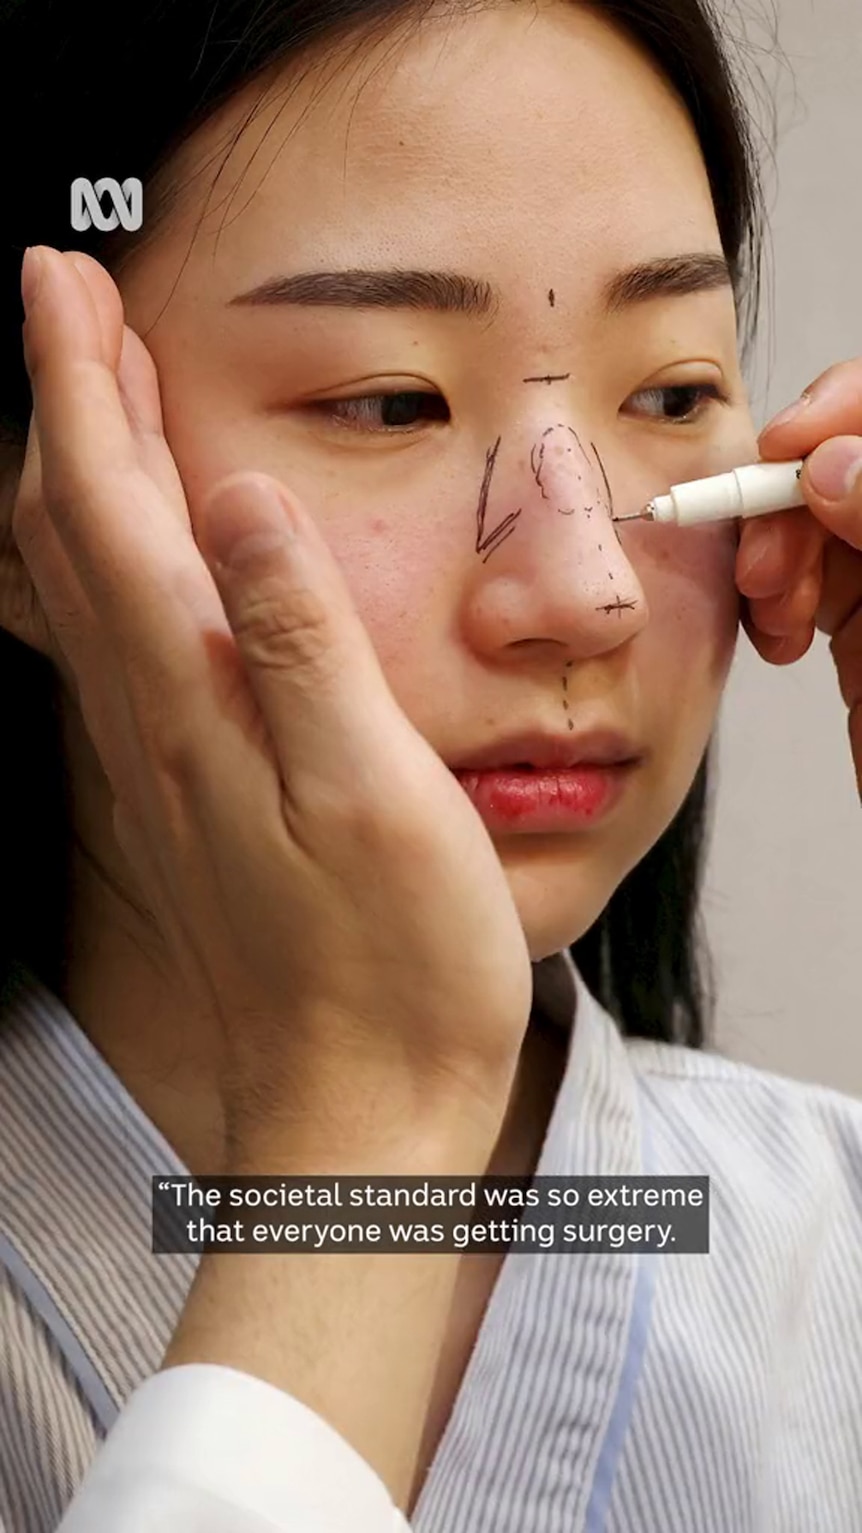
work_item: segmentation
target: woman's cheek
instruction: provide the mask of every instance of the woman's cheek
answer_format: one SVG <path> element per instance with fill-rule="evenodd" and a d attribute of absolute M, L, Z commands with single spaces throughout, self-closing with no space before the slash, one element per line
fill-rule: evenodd
<path fill-rule="evenodd" d="M 665 666 L 702 680 L 707 673 L 718 693 L 723 686 L 733 658 L 739 627 L 741 597 L 734 578 L 738 534 L 735 522 L 728 522 L 693 528 L 647 526 L 637 530 L 642 549 L 631 555 L 648 600 L 651 621 L 643 637 L 661 647 Z"/>
<path fill-rule="evenodd" d="M 445 550 L 445 536 L 436 537 L 418 518 L 406 518 L 403 507 L 365 506 L 354 501 L 345 505 L 339 496 L 321 504 L 317 517 L 319 527 L 343 573 L 354 605 L 372 641 L 379 661 L 398 702 L 415 719 L 417 697 L 434 697 L 439 690 L 442 637 L 451 627 L 452 578 Z"/>

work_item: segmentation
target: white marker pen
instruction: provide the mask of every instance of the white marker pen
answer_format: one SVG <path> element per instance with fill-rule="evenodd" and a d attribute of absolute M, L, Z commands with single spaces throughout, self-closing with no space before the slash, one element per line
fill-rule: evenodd
<path fill-rule="evenodd" d="M 800 485 L 804 459 L 790 462 L 762 462 L 706 478 L 674 486 L 669 494 L 655 498 L 641 511 L 632 515 L 614 518 L 615 523 L 639 520 L 688 526 L 737 518 L 750 518 L 805 504 Z"/>

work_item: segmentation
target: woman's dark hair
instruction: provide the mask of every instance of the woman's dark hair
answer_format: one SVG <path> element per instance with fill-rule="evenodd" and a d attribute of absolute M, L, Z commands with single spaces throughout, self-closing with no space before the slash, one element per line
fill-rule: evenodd
<path fill-rule="evenodd" d="M 170 158 L 183 142 L 240 88 L 276 66 L 340 43 L 361 45 L 441 9 L 431 0 L 125 0 L 113 7 L 96 0 L 0 0 L 0 141 L 3 145 L 4 230 L 0 247 L 0 442 L 23 448 L 32 404 L 21 344 L 20 266 L 25 246 L 39 243 L 87 251 L 112 272 L 156 230 L 175 193 Z M 707 755 L 682 806 L 655 846 L 617 889 L 599 920 L 571 950 L 587 984 L 627 1033 L 700 1046 L 707 1036 L 713 999 L 699 926 L 699 896 L 707 817 Z M 0 753 L 0 981 L 16 958 L 56 990 L 64 968 L 70 896 L 71 810 L 64 781 L 56 674 L 47 660 L 0 631 L 0 714 L 6 746 Z M 649 54 L 684 101 L 697 132 L 710 182 L 723 247 L 732 271 L 743 332 L 750 339 L 758 303 L 762 225 L 758 178 L 749 131 L 708 0 L 594 0 L 592 10 L 616 23 Z M 72 230 L 70 220 L 70 183 L 82 176 L 138 177 L 144 186 L 145 227 L 140 234 Z M 474 0 L 448 0 L 451 13 L 484 8 Z"/>

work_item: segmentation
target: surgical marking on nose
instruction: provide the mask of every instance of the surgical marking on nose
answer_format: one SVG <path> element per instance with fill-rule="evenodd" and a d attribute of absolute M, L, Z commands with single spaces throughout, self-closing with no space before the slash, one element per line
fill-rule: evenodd
<path fill-rule="evenodd" d="M 576 430 L 564 423 L 557 423 L 556 425 L 546 428 L 540 437 L 539 442 L 534 444 L 531 450 L 531 464 L 536 482 L 544 499 L 549 501 L 553 498 L 546 493 L 542 480 L 542 474 L 545 449 L 545 438 L 558 430 L 568 431 L 575 441 L 582 456 L 586 460 L 587 456 Z M 558 514 L 569 516 L 574 514 L 575 508 L 563 509 L 558 504 L 555 508 Z M 584 507 L 585 515 L 590 518 L 593 506 Z M 577 474 L 578 480 L 582 483 L 582 474 Z"/>
<path fill-rule="evenodd" d="M 636 601 L 624 602 L 617 595 L 616 602 L 596 607 L 595 611 L 603 611 L 608 614 L 615 611 L 621 614 L 623 610 L 636 610 Z"/>
<path fill-rule="evenodd" d="M 478 501 L 476 551 L 484 554 L 483 562 L 487 562 L 491 555 L 512 533 L 523 511 L 523 507 L 504 518 L 492 532 L 483 537 L 490 487 L 502 438 L 498 437 L 493 447 L 486 452 L 486 463 Z M 586 453 L 576 431 L 562 422 L 543 431 L 539 442 L 531 450 L 531 464 L 536 482 L 544 500 L 552 499 L 545 491 L 541 476 L 544 453 L 544 439 L 557 429 L 568 430 L 574 438 L 583 457 Z M 616 527 L 613 494 L 602 458 L 594 442 L 590 446 L 601 472 L 607 499 L 607 507 L 618 543 L 622 542 Z M 615 611 L 620 615 L 625 610 L 637 610 L 637 601 L 623 602 L 618 593 L 614 602 L 597 606 L 595 610 L 604 612 L 608 615 Z M 563 676 L 564 708 L 569 713 L 567 695 L 567 678 Z M 575 508 L 564 510 L 557 506 L 558 514 L 573 515 Z M 524 381 L 553 381 L 552 376 L 544 378 L 525 379 Z M 592 504 L 584 509 L 588 519 L 594 508 Z M 614 582 L 613 571 L 607 570 L 609 581 Z M 575 729 L 571 717 L 568 721 L 569 730 Z M 566 670 L 574 663 L 570 661 L 566 663 Z M 548 299 L 553 302 L 553 289 Z M 598 545 L 599 552 L 603 552 L 603 545 Z M 577 478 L 582 482 L 580 473 Z"/>
<path fill-rule="evenodd" d="M 477 512 L 477 534 L 475 552 L 480 553 L 488 549 L 482 562 L 487 562 L 491 555 L 514 531 L 514 525 L 522 514 L 522 508 L 507 517 L 483 540 L 486 513 L 491 481 L 502 438 L 499 436 L 493 447 L 486 452 L 486 466 L 480 491 Z"/>
<path fill-rule="evenodd" d="M 590 446 L 600 467 L 608 499 L 608 507 L 614 532 L 618 543 L 621 544 L 621 538 L 615 523 L 615 513 L 613 495 L 604 465 L 595 443 L 591 442 Z"/>
<path fill-rule="evenodd" d="M 527 377 L 522 380 L 525 383 L 537 382 L 550 383 L 554 381 L 565 381 L 572 375 L 568 373 L 563 375 L 543 375 Z"/>
<path fill-rule="evenodd" d="M 611 516 L 615 516 L 614 507 L 613 495 L 604 465 L 595 443 L 591 442 L 590 445 L 598 463 L 603 479 L 608 501 L 608 506 Z"/>

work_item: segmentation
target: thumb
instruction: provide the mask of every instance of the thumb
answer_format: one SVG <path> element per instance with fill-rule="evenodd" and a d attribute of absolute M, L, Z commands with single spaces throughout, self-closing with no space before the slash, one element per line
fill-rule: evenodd
<path fill-rule="evenodd" d="M 802 488 L 811 510 L 829 531 L 856 549 L 862 549 L 862 436 L 840 436 L 832 438 L 815 449 L 807 458 L 803 472 Z"/>
<path fill-rule="evenodd" d="M 225 478 L 210 491 L 194 519 L 196 538 L 216 583 L 251 689 L 268 725 L 286 787 L 296 803 L 322 786 L 341 789 L 351 799 L 363 775 L 378 794 L 383 764 L 381 752 L 397 718 L 407 724 L 390 691 L 371 640 L 359 616 L 342 571 L 315 521 L 279 481 L 263 473 L 244 471 Z"/>

